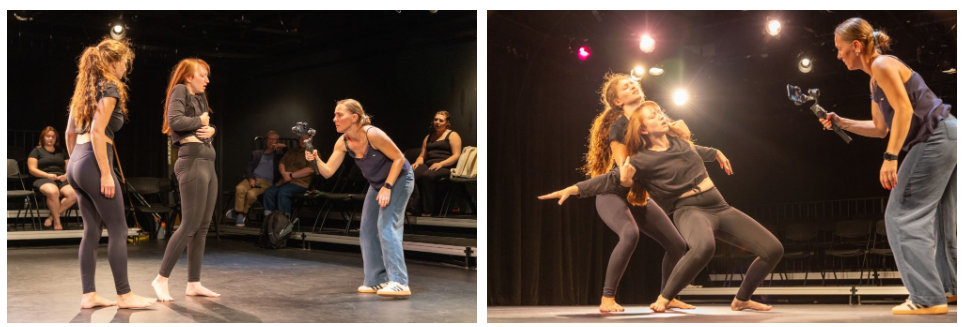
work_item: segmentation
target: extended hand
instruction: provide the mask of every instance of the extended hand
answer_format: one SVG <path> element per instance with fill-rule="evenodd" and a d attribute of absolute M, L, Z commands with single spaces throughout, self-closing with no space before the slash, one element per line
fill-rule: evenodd
<path fill-rule="evenodd" d="M 568 188 L 544 195 L 537 197 L 541 200 L 554 199 L 560 199 L 558 202 L 559 205 L 562 205 L 567 198 L 572 195 L 577 195 L 579 190 L 576 186 L 570 186 Z"/>
<path fill-rule="evenodd" d="M 723 152 L 717 150 L 717 154 L 716 159 L 720 164 L 720 168 L 722 168 L 728 175 L 732 175 L 734 173 L 733 172 L 729 159 L 725 156 Z"/>

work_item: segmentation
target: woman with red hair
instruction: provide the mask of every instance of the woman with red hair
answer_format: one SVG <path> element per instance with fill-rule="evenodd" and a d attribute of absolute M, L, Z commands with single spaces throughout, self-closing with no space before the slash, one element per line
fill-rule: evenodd
<path fill-rule="evenodd" d="M 204 61 L 195 57 L 180 61 L 172 73 L 167 90 L 162 131 L 170 136 L 172 143 L 179 146 L 178 159 L 175 164 L 174 172 L 178 180 L 181 193 L 182 215 L 182 223 L 179 229 L 173 233 L 169 240 L 158 275 L 155 280 L 151 283 L 160 301 L 174 301 L 169 293 L 167 282 L 171 272 L 181 254 L 188 247 L 188 283 L 185 295 L 216 297 L 221 295 L 202 286 L 200 282 L 201 267 L 207 232 L 217 198 L 217 177 L 215 171 L 215 151 L 211 143 L 211 138 L 215 132 L 214 126 L 210 125 L 210 109 L 205 91 L 209 80 L 210 66 Z"/>

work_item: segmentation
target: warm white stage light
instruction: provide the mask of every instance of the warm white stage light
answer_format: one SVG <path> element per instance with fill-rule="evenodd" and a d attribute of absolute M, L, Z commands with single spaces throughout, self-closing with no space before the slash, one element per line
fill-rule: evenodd
<path fill-rule="evenodd" d="M 649 53 L 655 50 L 655 40 L 648 35 L 644 35 L 641 40 L 640 44 L 639 45 L 640 50 L 646 53 Z"/>
<path fill-rule="evenodd" d="M 779 34 L 781 30 L 781 23 L 777 20 L 771 20 L 768 24 L 767 30 L 770 35 L 775 36 Z"/>
<path fill-rule="evenodd" d="M 674 102 L 679 106 L 683 105 L 687 102 L 688 96 L 687 92 L 682 89 L 680 89 L 674 93 Z"/>

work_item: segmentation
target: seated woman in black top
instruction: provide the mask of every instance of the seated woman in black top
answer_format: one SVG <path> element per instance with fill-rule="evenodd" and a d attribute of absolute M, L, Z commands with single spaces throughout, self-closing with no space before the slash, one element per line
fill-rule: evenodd
<path fill-rule="evenodd" d="M 458 133 L 450 130 L 450 114 L 446 111 L 438 111 L 435 116 L 432 125 L 435 130 L 424 139 L 421 154 L 415 161 L 413 166 L 417 180 L 416 187 L 412 193 L 408 207 L 413 214 L 422 214 L 422 216 L 431 216 L 436 209 L 436 184 L 443 177 L 449 175 L 451 169 L 458 161 L 461 151 L 462 141 Z"/>
<path fill-rule="evenodd" d="M 66 151 L 60 145 L 58 132 L 52 127 L 48 126 L 41 132 L 38 146 L 31 151 L 27 160 L 28 169 L 31 175 L 38 179 L 32 185 L 46 197 L 50 215 L 44 222 L 45 227 L 53 226 L 55 230 L 63 230 L 59 216 L 76 202 L 76 194 L 67 181 L 66 174 L 66 168 L 69 157 Z"/>

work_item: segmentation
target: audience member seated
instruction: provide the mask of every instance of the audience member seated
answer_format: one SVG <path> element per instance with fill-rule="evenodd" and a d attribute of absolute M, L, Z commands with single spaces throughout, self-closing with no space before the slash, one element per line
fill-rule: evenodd
<path fill-rule="evenodd" d="M 63 230 L 60 220 L 60 215 L 70 208 L 76 201 L 76 193 L 66 180 L 66 169 L 69 157 L 65 149 L 60 147 L 59 134 L 53 127 L 49 126 L 42 130 L 37 147 L 32 150 L 28 157 L 27 162 L 29 173 L 38 179 L 33 183 L 33 187 L 37 189 L 45 196 L 50 215 L 44 222 L 45 227 L 53 226 L 54 230 Z"/>
<path fill-rule="evenodd" d="M 415 187 L 408 204 L 410 215 L 418 214 L 424 216 L 432 216 L 438 209 L 437 199 L 439 195 L 437 189 L 437 185 L 442 178 L 449 175 L 450 169 L 455 166 L 458 161 L 461 151 L 461 139 L 459 134 L 449 129 L 450 125 L 450 114 L 446 111 L 438 111 L 435 116 L 432 125 L 434 131 L 424 139 L 421 154 L 413 164 L 416 180 Z"/>
<path fill-rule="evenodd" d="M 246 179 L 241 181 L 236 187 L 236 196 L 234 209 L 229 209 L 226 213 L 226 217 L 236 220 L 236 226 L 244 226 L 246 215 L 258 196 L 262 194 L 273 184 L 281 180 L 282 175 L 277 168 L 284 153 L 286 144 L 279 142 L 280 135 L 274 131 L 268 131 L 264 150 L 254 150 L 251 154 L 251 159 L 246 172 Z"/>

